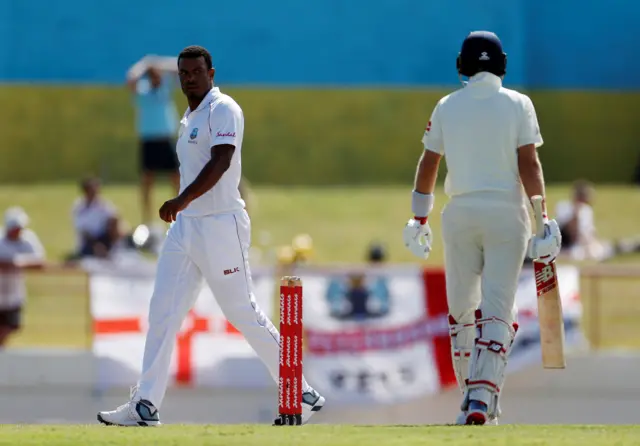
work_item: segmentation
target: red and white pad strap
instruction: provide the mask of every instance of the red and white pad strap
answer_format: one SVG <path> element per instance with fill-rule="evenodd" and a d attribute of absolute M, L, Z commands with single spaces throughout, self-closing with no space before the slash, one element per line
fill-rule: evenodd
<path fill-rule="evenodd" d="M 475 341 L 475 346 L 471 357 L 469 377 L 467 384 L 467 391 L 463 405 L 463 410 L 466 410 L 470 399 L 481 401 L 488 405 L 488 417 L 497 417 L 499 412 L 499 398 L 500 390 L 504 382 L 505 371 L 509 352 L 514 340 L 517 327 L 497 317 L 483 317 L 481 310 L 476 310 L 476 325 L 478 337 Z"/>
<path fill-rule="evenodd" d="M 463 393 L 466 391 L 469 372 L 469 362 L 474 346 L 476 330 L 475 323 L 469 323 L 465 324 L 459 323 L 450 315 L 448 317 L 449 327 L 449 331 L 451 338 L 451 352 L 454 371 L 459 387 Z"/>

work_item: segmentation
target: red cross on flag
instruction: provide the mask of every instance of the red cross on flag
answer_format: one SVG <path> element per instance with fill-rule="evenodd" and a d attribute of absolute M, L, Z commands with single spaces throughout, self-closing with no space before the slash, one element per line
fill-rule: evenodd
<path fill-rule="evenodd" d="M 194 306 L 189 312 L 177 335 L 170 368 L 172 379 L 169 385 L 254 386 L 271 386 L 270 379 L 254 352 L 238 331 L 225 318 L 208 287 L 204 286 Z M 153 275 L 143 274 L 138 276 L 95 273 L 90 276 L 91 310 L 93 321 L 93 350 L 99 361 L 97 370 L 100 387 L 135 385 L 141 370 L 148 316 L 149 304 L 153 290 Z M 254 281 L 257 301 L 262 310 L 271 318 L 272 311 L 273 279 L 268 275 L 255 274 Z"/>

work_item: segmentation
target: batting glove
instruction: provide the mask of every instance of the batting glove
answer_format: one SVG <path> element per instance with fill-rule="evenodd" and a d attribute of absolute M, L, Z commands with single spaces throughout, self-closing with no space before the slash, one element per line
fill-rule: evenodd
<path fill-rule="evenodd" d="M 555 260 L 559 253 L 560 252 L 562 239 L 559 227 L 556 221 L 554 219 L 545 221 L 544 228 L 544 237 L 541 238 L 535 235 L 530 238 L 527 249 L 527 254 L 529 258 L 548 264 Z"/>
<path fill-rule="evenodd" d="M 432 239 L 432 233 L 426 217 L 422 218 L 414 217 L 408 221 L 403 231 L 403 237 L 405 246 L 418 258 L 427 259 L 431 251 Z"/>

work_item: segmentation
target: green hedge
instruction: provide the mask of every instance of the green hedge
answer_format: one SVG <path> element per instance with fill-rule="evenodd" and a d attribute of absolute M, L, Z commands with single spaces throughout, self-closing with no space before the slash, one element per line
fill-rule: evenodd
<path fill-rule="evenodd" d="M 235 97 L 245 111 L 246 128 L 243 163 L 246 175 L 255 184 L 321 185 L 328 184 L 385 184 L 410 182 L 421 150 L 422 131 L 436 101 L 447 92 L 438 90 L 276 89 L 222 88 Z M 56 87 L 2 85 L 0 89 L 3 131 L 0 146 L 0 181 L 5 183 L 66 180 L 74 180 L 88 172 L 98 173 L 113 182 L 129 182 L 137 179 L 137 146 L 134 130 L 134 112 L 128 92 L 120 87 Z M 581 176 L 600 182 L 629 182 L 640 151 L 637 145 L 639 134 L 635 113 L 640 97 L 639 93 L 532 92 L 546 144 L 541 152 L 547 181 L 569 181 Z M 180 113 L 185 105 L 184 99 L 176 92 Z"/>

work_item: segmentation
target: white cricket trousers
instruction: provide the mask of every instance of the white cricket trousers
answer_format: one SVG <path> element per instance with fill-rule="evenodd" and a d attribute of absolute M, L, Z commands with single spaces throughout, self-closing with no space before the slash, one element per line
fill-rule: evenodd
<path fill-rule="evenodd" d="M 515 322 L 516 314 L 515 298 L 519 277 L 524 260 L 528 241 L 531 235 L 531 225 L 525 202 L 521 199 L 497 192 L 479 192 L 473 194 L 454 196 L 442 211 L 442 233 L 444 245 L 445 257 L 447 298 L 450 315 L 460 324 L 472 324 L 475 320 L 475 309 L 481 309 L 483 318 L 495 317 L 511 324 Z"/>
<path fill-rule="evenodd" d="M 168 385 L 170 361 L 177 334 L 188 312 L 194 304 L 204 280 L 208 285 L 228 321 L 241 332 L 266 366 L 276 383 L 279 373 L 279 332 L 259 308 L 255 300 L 248 258 L 250 244 L 251 226 L 248 214 L 244 210 L 233 213 L 194 217 L 187 217 L 180 214 L 170 228 L 159 256 L 154 289 L 149 308 L 148 326 L 141 374 L 136 397 L 148 400 L 160 409 Z M 303 378 L 303 391 L 308 391 L 308 385 Z"/>
<path fill-rule="evenodd" d="M 466 412 L 470 398 L 487 404 L 490 417 L 498 417 L 500 413 L 499 402 L 500 392 L 505 382 L 505 370 L 509 351 L 514 339 L 516 315 L 515 295 L 530 233 L 529 216 L 522 197 L 494 192 L 481 192 L 453 197 L 442 212 L 442 233 L 444 242 L 447 298 L 449 313 L 453 366 L 459 386 L 465 396 L 461 409 Z"/>

